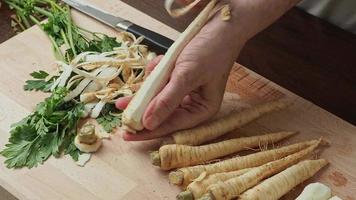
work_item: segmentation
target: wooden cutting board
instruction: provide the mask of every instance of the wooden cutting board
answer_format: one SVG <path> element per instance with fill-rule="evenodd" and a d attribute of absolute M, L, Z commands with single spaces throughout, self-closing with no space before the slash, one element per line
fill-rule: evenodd
<path fill-rule="evenodd" d="M 176 187 L 168 183 L 167 173 L 160 170 L 150 164 L 148 152 L 157 149 L 159 141 L 135 142 L 129 143 L 123 141 L 119 135 L 114 135 L 111 139 L 104 141 L 104 145 L 84 168 L 77 166 L 70 158 L 50 159 L 43 165 L 33 169 L 8 170 L 3 164 L 4 158 L 0 156 L 0 185 L 20 199 L 94 199 L 173 199 L 180 190 Z M 320 181 L 330 186 L 335 193 L 346 200 L 355 200 L 356 188 L 356 127 L 342 120 L 322 109 L 265 79 L 241 66 L 236 64 L 232 71 L 228 85 L 221 114 L 227 113 L 232 110 L 277 98 L 284 97 L 294 102 L 293 106 L 286 110 L 269 115 L 231 134 L 235 136 L 260 134 L 272 131 L 285 130 L 298 130 L 300 134 L 290 139 L 287 143 L 322 137 L 331 142 L 331 146 L 322 151 L 320 157 L 330 160 L 330 165 L 310 181 Z M 0 148 L 4 146 L 8 140 L 10 124 L 18 121 L 28 114 L 46 95 L 40 93 L 22 91 L 22 87 L 32 71 L 42 69 L 49 71 L 54 70 L 54 60 L 49 41 L 39 28 L 34 27 L 0 45 Z M 92 3 L 115 14 L 174 39 L 178 36 L 178 32 L 120 1 L 114 0 L 101 1 L 97 0 L 91 0 Z M 77 23 L 86 28 L 112 35 L 116 35 L 112 30 L 74 11 L 74 17 Z M 293 199 L 301 190 L 305 183 L 282 199 Z"/>

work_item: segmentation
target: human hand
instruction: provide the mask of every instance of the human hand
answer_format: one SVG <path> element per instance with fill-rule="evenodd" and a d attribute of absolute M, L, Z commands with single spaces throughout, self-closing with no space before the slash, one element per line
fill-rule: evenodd
<path fill-rule="evenodd" d="M 178 58 L 174 69 L 168 82 L 165 86 L 153 99 L 148 106 L 142 120 L 143 126 L 147 129 L 137 134 L 132 134 L 124 133 L 124 140 L 143 140 L 157 138 L 181 129 L 186 129 L 195 126 L 214 115 L 219 109 L 222 99 L 228 75 L 232 65 L 246 41 L 265 28 L 269 25 L 300 0 L 276 0 L 273 4 L 264 0 L 230 0 L 229 3 L 232 8 L 232 18 L 227 22 L 222 22 L 218 15 L 211 19 L 183 50 Z M 123 109 L 127 106 L 129 99 L 124 98 L 117 101 L 117 107 Z M 159 62 L 159 58 L 147 67 L 152 69 Z M 191 2 L 191 0 L 180 0 L 181 3 Z M 221 0 L 221 4 L 227 1 Z"/>
<path fill-rule="evenodd" d="M 167 84 L 154 98 L 147 107 L 142 120 L 143 126 L 147 129 L 137 134 L 132 134 L 124 133 L 124 139 L 129 140 L 142 140 L 160 137 L 178 130 L 192 127 L 206 120 L 215 114 L 218 110 L 220 106 L 229 72 L 239 52 L 243 45 L 242 39 L 232 31 L 230 27 L 218 18 L 210 21 L 193 39 L 184 49 L 178 58 L 174 69 Z M 128 98 L 122 98 L 117 101 L 116 106 L 122 110 L 126 107 L 130 99 Z M 157 65 L 161 57 L 158 57 L 147 66 L 145 70 L 149 71 Z"/>

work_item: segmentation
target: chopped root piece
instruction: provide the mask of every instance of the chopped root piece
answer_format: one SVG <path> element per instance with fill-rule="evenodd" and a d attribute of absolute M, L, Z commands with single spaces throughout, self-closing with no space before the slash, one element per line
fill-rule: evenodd
<path fill-rule="evenodd" d="M 87 162 L 89 162 L 90 158 L 91 158 L 91 154 L 89 153 L 84 153 L 80 155 L 79 154 L 78 161 L 76 161 L 76 164 L 79 166 L 84 167 Z"/>
<path fill-rule="evenodd" d="M 321 183 L 312 183 L 308 185 L 307 185 L 302 192 L 295 200 L 328 200 L 331 198 L 332 194 L 331 189 L 327 186 Z"/>

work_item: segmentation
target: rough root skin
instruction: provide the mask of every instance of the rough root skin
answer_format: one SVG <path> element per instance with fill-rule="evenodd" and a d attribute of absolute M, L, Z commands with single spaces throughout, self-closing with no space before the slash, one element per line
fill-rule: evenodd
<path fill-rule="evenodd" d="M 155 152 L 151 152 L 150 155 L 151 161 L 153 165 L 157 166 L 161 166 L 161 161 L 160 156 L 158 151 L 153 151 Z"/>
<path fill-rule="evenodd" d="M 247 137 L 243 137 L 226 140 L 219 142 L 209 144 L 200 146 L 194 146 L 174 144 L 161 146 L 159 150 L 159 154 L 161 162 L 161 169 L 166 170 L 177 168 L 190 166 L 199 164 L 229 155 L 246 149 L 255 148 L 261 146 L 268 146 L 269 144 L 273 144 L 291 136 L 295 134 L 296 132 L 281 131 L 283 132 L 279 132 L 266 134 Z"/>
<path fill-rule="evenodd" d="M 203 165 L 198 165 L 179 169 L 175 172 L 170 172 L 170 178 L 172 173 L 175 173 L 175 179 L 180 180 L 171 183 L 185 187 L 201 174 L 201 173 L 205 171 L 209 174 L 232 171 L 237 170 L 259 166 L 274 160 L 282 158 L 286 156 L 294 153 L 306 148 L 318 142 L 320 140 L 311 140 L 309 141 L 303 142 L 290 145 L 279 148 L 248 155 L 246 156 L 237 157 L 221 161 L 216 163 Z"/>
<path fill-rule="evenodd" d="M 182 185 L 183 183 L 184 177 L 184 173 L 180 171 L 175 171 L 170 173 L 169 174 L 169 182 L 176 185 Z"/>
<path fill-rule="evenodd" d="M 217 200 L 232 199 L 236 198 L 239 195 L 248 189 L 258 184 L 262 180 L 271 176 L 297 163 L 309 155 L 317 148 L 320 143 L 321 139 L 317 143 L 303 150 L 290 155 L 281 159 L 273 161 L 268 163 L 252 169 L 248 172 L 240 176 L 229 179 L 223 182 L 219 182 L 219 181 L 214 184 L 209 186 L 208 190 Z"/>
<path fill-rule="evenodd" d="M 299 163 L 290 167 L 283 171 L 265 180 L 256 186 L 245 192 L 239 196 L 238 200 L 258 200 L 262 199 L 267 200 L 276 200 L 283 196 L 291 190 L 296 186 L 313 176 L 322 168 L 329 163 L 324 158 L 319 160 L 306 160 Z"/>
<path fill-rule="evenodd" d="M 214 184 L 220 181 L 225 181 L 232 178 L 240 176 L 253 169 L 254 168 L 246 168 L 248 169 L 236 170 L 238 171 L 225 172 L 217 173 L 205 176 L 202 180 L 195 180 L 187 186 L 187 190 L 188 190 L 192 193 L 194 198 L 196 199 L 201 197 L 204 193 L 205 194 L 209 186 Z"/>
<path fill-rule="evenodd" d="M 248 108 L 238 112 L 234 112 L 226 116 L 216 120 L 201 125 L 194 128 L 180 131 L 176 132 L 172 136 L 176 144 L 180 144 L 196 146 L 213 140 L 227 133 L 236 129 L 257 119 L 261 117 L 266 114 L 284 109 L 290 105 L 290 103 L 283 99 L 278 100 L 261 104 L 251 108 Z"/>
<path fill-rule="evenodd" d="M 176 198 L 178 200 L 194 200 L 193 194 L 189 191 L 184 191 L 180 193 L 179 193 Z"/>

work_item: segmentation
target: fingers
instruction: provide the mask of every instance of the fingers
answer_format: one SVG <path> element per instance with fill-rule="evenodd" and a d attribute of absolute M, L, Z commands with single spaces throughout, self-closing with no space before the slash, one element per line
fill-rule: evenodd
<path fill-rule="evenodd" d="M 144 114 L 143 119 L 143 124 L 146 129 L 153 130 L 157 128 L 162 122 L 166 120 L 166 118 L 172 114 L 175 109 L 179 106 L 185 96 L 191 92 L 195 86 L 194 80 L 193 82 L 190 74 L 179 72 L 173 72 L 171 78 L 171 79 L 168 83 L 149 104 Z"/>
<path fill-rule="evenodd" d="M 193 127 L 197 125 L 203 121 L 211 117 L 208 112 L 204 107 L 199 107 L 193 106 L 193 109 L 181 108 L 176 109 L 169 118 L 162 123 L 159 127 L 152 131 L 146 130 L 136 134 L 124 133 L 123 136 L 124 140 L 129 141 L 137 141 L 148 140 L 161 137 L 172 133 L 176 131 Z"/>
<path fill-rule="evenodd" d="M 130 97 L 122 97 L 118 99 L 115 103 L 116 108 L 122 110 L 124 110 L 127 106 L 131 100 L 132 99 L 131 95 Z"/>
<path fill-rule="evenodd" d="M 154 69 L 163 57 L 163 55 L 160 55 L 158 56 L 153 59 L 146 65 L 145 70 L 146 70 L 145 73 L 145 77 L 147 77 Z"/>

